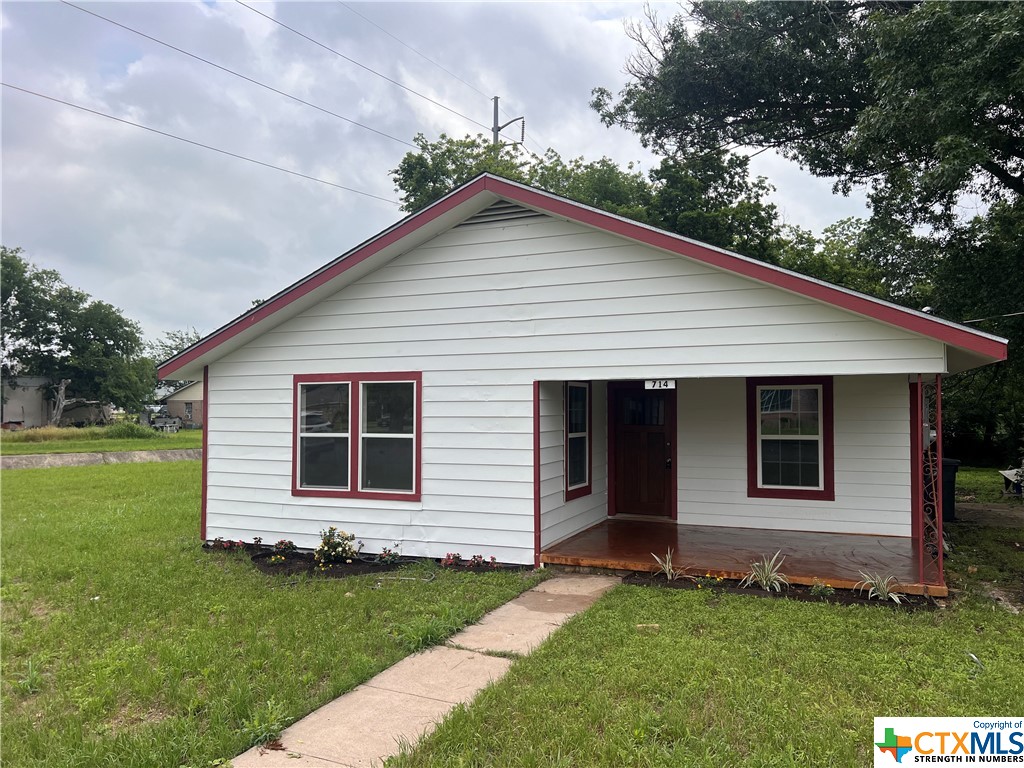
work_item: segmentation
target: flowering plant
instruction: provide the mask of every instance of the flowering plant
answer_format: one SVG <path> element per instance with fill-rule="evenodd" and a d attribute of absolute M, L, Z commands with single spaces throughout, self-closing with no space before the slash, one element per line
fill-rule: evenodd
<path fill-rule="evenodd" d="M 218 549 L 231 550 L 240 549 L 244 549 L 246 545 L 246 542 L 239 540 L 235 541 L 233 540 L 226 540 L 221 537 L 216 537 L 213 541 L 213 548 Z"/>
<path fill-rule="evenodd" d="M 401 555 L 397 548 L 397 543 L 395 549 L 384 547 L 376 558 L 378 562 L 386 564 L 391 564 L 399 562 L 401 558 Z"/>
<path fill-rule="evenodd" d="M 282 560 L 287 556 L 297 552 L 297 546 L 290 540 L 281 539 L 273 545 L 273 551 L 277 556 L 281 556 Z"/>
<path fill-rule="evenodd" d="M 457 567 L 463 563 L 462 558 L 460 553 L 447 553 L 445 557 L 440 562 L 441 567 L 448 568 Z"/>
<path fill-rule="evenodd" d="M 325 571 L 330 565 L 338 563 L 351 563 L 359 554 L 358 548 L 354 545 L 355 535 L 340 530 L 332 526 L 325 531 L 321 531 L 321 543 L 314 551 L 314 558 L 318 568 Z"/>

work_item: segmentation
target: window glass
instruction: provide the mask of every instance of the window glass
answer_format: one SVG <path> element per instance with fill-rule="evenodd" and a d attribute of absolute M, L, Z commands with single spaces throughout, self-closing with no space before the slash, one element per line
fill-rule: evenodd
<path fill-rule="evenodd" d="M 370 491 L 412 491 L 414 487 L 414 440 L 409 438 L 362 437 L 362 489 Z"/>
<path fill-rule="evenodd" d="M 788 388 L 764 387 L 759 390 L 758 402 L 760 407 L 759 422 L 760 431 L 759 440 L 761 475 L 761 485 L 804 488 L 821 488 L 820 442 L 818 438 L 820 429 L 820 390 L 816 387 L 798 387 Z"/>
<path fill-rule="evenodd" d="M 328 383 L 304 385 L 300 386 L 301 398 L 300 431 L 305 434 L 318 432 L 347 434 L 349 430 L 349 383 Z"/>
<path fill-rule="evenodd" d="M 569 385 L 567 410 L 568 418 L 568 430 L 569 434 L 578 433 L 584 433 L 588 431 L 587 423 L 588 417 L 587 386 Z"/>
<path fill-rule="evenodd" d="M 623 424 L 631 426 L 665 426 L 665 399 L 658 395 L 640 394 L 623 396 L 624 419 Z"/>
<path fill-rule="evenodd" d="M 586 484 L 588 480 L 588 459 L 587 436 L 569 437 L 567 451 L 567 482 L 569 488 Z"/>
<path fill-rule="evenodd" d="M 300 485 L 307 487 L 342 489 L 348 489 L 349 461 L 349 437 L 319 436 L 305 436 L 300 438 Z"/>
<path fill-rule="evenodd" d="M 414 382 L 388 382 L 386 383 L 367 383 L 363 385 L 363 400 L 361 408 L 363 415 L 363 433 L 382 433 L 412 435 L 414 431 Z"/>

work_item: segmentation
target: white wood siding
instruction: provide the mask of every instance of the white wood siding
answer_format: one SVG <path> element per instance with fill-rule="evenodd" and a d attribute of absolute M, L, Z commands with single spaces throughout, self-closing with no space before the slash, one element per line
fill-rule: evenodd
<path fill-rule="evenodd" d="M 605 382 L 594 382 L 591 387 L 592 407 L 592 476 L 591 494 L 565 502 L 564 405 L 563 384 L 559 382 L 543 382 L 540 387 L 541 497 L 541 544 L 542 548 L 573 535 L 601 521 L 607 514 L 607 388 Z"/>
<path fill-rule="evenodd" d="M 458 227 L 405 254 L 209 366 L 208 537 L 291 539 L 304 548 L 315 546 L 320 530 L 332 524 L 353 531 L 370 552 L 397 542 L 405 554 L 438 557 L 451 550 L 528 564 L 533 558 L 532 381 L 546 381 L 802 374 L 911 373 L 944 370 L 942 344 L 580 225 L 543 217 L 519 221 Z M 407 371 L 423 372 L 423 430 L 422 501 L 417 503 L 291 497 L 292 376 L 298 373 Z M 550 474 L 541 480 L 548 515 L 544 535 L 549 542 L 568 534 L 600 510 L 556 512 L 552 488 L 562 482 Z M 595 469 L 607 463 L 599 461 L 604 440 L 595 441 Z M 595 426 L 605 418 L 595 395 Z M 844 477 L 836 484 L 844 489 L 859 479 Z"/>
<path fill-rule="evenodd" d="M 746 413 L 744 380 L 691 380 L 678 382 L 679 468 L 677 472 L 679 523 L 691 524 L 905 536 L 911 535 L 909 400 L 907 379 L 903 376 L 839 377 L 834 378 L 835 502 L 756 498 L 747 498 Z"/>

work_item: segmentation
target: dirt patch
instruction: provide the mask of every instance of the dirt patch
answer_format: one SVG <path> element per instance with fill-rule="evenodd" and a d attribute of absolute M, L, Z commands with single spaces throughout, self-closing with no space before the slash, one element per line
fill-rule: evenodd
<path fill-rule="evenodd" d="M 1024 504 L 1016 500 L 1010 500 L 1005 503 L 957 503 L 955 507 L 955 518 L 957 522 L 968 522 L 991 527 L 1024 528 Z"/>
<path fill-rule="evenodd" d="M 900 604 L 890 600 L 867 599 L 866 594 L 850 590 L 837 590 L 831 595 L 812 594 L 811 587 L 803 585 L 792 585 L 780 592 L 769 592 L 756 588 L 741 588 L 735 581 L 723 581 L 708 586 L 685 578 L 668 581 L 664 574 L 634 573 L 623 579 L 623 583 L 627 584 L 675 589 L 701 590 L 717 594 L 733 594 L 771 599 L 794 600 L 804 602 L 822 602 L 840 605 L 866 605 L 886 607 L 903 611 L 933 610 L 944 607 L 944 603 L 927 596 L 911 595 L 900 595 Z"/>

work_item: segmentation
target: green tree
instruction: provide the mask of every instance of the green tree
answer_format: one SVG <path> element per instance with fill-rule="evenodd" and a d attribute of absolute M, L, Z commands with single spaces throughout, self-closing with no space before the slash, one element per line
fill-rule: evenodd
<path fill-rule="evenodd" d="M 23 257 L 21 249 L 0 247 L 0 308 L 2 324 L 2 370 L 5 378 L 16 380 L 18 374 L 47 377 L 56 404 L 52 422 L 60 421 L 66 387 L 83 399 L 96 400 L 136 411 L 151 398 L 155 381 L 155 365 L 142 355 L 142 341 L 138 324 L 124 317 L 118 309 L 68 286 L 56 271 L 38 268 Z"/>
<path fill-rule="evenodd" d="M 407 210 L 415 210 L 435 200 L 484 171 L 525 183 L 599 209 L 767 261 L 776 261 L 780 247 L 777 210 L 765 200 L 771 189 L 764 178 L 750 179 L 747 158 L 722 152 L 686 159 L 668 158 L 646 176 L 631 164 L 624 169 L 605 156 L 592 162 L 580 157 L 565 162 L 553 149 L 528 161 L 516 160 L 510 147 L 493 148 L 480 136 L 455 140 L 443 135 L 433 144 L 419 135 L 415 140 L 421 151 L 407 154 L 392 174 Z"/>
<path fill-rule="evenodd" d="M 149 356 L 160 364 L 169 359 L 200 341 L 204 337 L 193 327 L 189 327 L 182 330 L 165 332 L 162 338 L 154 342 L 149 342 L 146 346 L 146 350 Z M 181 387 L 190 382 L 186 380 L 160 380 L 160 384 L 176 389 Z M 252 306 L 256 306 L 263 301 L 254 301 Z"/>
<path fill-rule="evenodd" d="M 870 183 L 875 204 L 912 220 L 948 225 L 963 194 L 974 193 L 991 202 L 1011 199 L 1024 191 L 1024 4 L 1013 2 L 956 3 L 927 0 L 923 2 L 756 2 L 699 0 L 688 5 L 689 12 L 663 25 L 654 20 L 632 32 L 640 46 L 627 67 L 632 79 L 616 98 L 606 89 L 596 88 L 592 104 L 605 122 L 636 130 L 644 142 L 666 155 L 694 156 L 728 147 L 776 148 L 817 175 L 837 178 L 841 192 L 861 182 Z"/>

